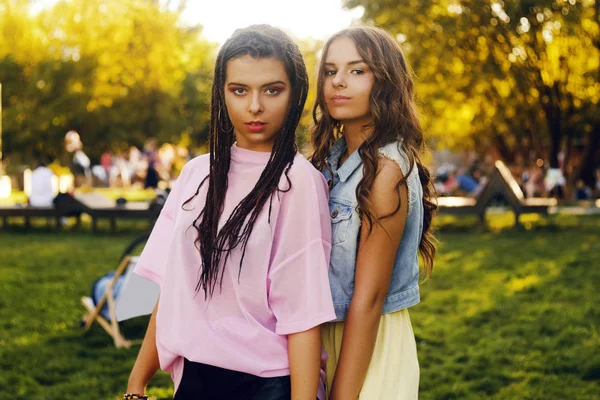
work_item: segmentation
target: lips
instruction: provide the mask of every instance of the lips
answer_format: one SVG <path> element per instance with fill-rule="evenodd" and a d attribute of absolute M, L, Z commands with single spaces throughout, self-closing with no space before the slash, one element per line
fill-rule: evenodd
<path fill-rule="evenodd" d="M 251 121 L 244 124 L 247 126 L 248 131 L 255 133 L 262 132 L 265 128 L 267 124 L 268 123 L 266 123 L 262 121 Z"/>
<path fill-rule="evenodd" d="M 350 98 L 345 96 L 340 95 L 336 95 L 331 98 L 331 102 L 335 104 L 341 104 L 345 103 L 350 100 Z"/>

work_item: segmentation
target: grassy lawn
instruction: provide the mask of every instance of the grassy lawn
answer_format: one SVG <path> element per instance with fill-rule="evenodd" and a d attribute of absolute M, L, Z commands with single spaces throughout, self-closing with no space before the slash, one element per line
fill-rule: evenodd
<path fill-rule="evenodd" d="M 471 218 L 444 218 L 439 222 L 441 243 L 432 278 L 422 285 L 422 302 L 410 310 L 417 341 L 421 368 L 420 399 L 536 399 L 587 400 L 600 398 L 600 216 L 558 216 L 549 222 L 536 217 L 526 218 L 524 230 L 507 229 L 511 222 L 510 215 L 490 215 L 490 229 L 480 229 Z M 136 225 L 126 225 L 117 235 L 71 232 L 51 233 L 40 228 L 26 233 L 17 228 L 0 234 L 0 399 L 116 399 L 122 394 L 139 347 L 116 350 L 109 336 L 96 324 L 86 334 L 78 327 L 83 308 L 79 302 L 80 297 L 88 294 L 94 280 L 117 264 L 120 254 L 141 228 Z M 149 393 L 157 399 L 173 398 L 170 377 L 161 372 L 151 381 Z M 123 323 L 126 336 L 140 339 L 143 335 L 148 318 L 144 317 Z"/>

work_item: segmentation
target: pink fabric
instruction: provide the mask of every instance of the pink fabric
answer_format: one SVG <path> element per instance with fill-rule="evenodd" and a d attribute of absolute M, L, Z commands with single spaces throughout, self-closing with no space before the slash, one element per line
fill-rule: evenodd
<path fill-rule="evenodd" d="M 183 371 L 183 357 L 193 361 L 265 377 L 290 375 L 286 335 L 307 330 L 335 318 L 328 278 L 331 235 L 326 183 L 322 175 L 298 153 L 288 174 L 292 186 L 289 191 L 273 196 L 270 224 L 268 220 L 268 203 L 259 216 L 249 240 L 241 273 L 238 268 L 242 250 L 236 248 L 226 262 L 222 291 L 216 290 L 213 298 L 206 302 L 203 291 L 195 292 L 201 260 L 194 242 L 198 233 L 191 225 L 204 207 L 208 180 L 193 200 L 182 208 L 182 204 L 193 195 L 208 172 L 209 159 L 206 155 L 195 158 L 186 165 L 172 190 L 135 269 L 136 273 L 159 284 L 161 293 L 157 315 L 157 345 L 161 368 L 171 372 L 177 390 Z M 221 226 L 242 198 L 246 196 L 255 185 L 271 154 L 241 149 L 233 145 L 228 186 Z M 290 186 L 284 175 L 278 185 L 285 191 Z"/>

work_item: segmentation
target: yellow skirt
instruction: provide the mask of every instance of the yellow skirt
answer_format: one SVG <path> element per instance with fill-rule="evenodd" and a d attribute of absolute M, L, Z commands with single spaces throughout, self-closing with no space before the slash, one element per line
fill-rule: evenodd
<path fill-rule="evenodd" d="M 396 312 L 382 315 L 374 351 L 363 386 L 358 399 L 363 400 L 413 400 L 418 398 L 419 370 L 415 339 L 409 315 L 407 308 Z M 327 394 L 328 398 L 340 352 L 344 327 L 344 322 L 333 322 L 322 325 L 322 337 L 323 345 L 328 354 L 328 358 L 326 366 L 327 382 Z"/>

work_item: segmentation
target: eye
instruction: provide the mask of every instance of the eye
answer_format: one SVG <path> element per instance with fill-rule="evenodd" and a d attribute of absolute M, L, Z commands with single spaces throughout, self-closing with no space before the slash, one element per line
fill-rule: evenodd
<path fill-rule="evenodd" d="M 242 88 L 235 88 L 231 90 L 233 94 L 240 96 L 245 94 L 246 93 L 246 89 Z"/>
<path fill-rule="evenodd" d="M 338 72 L 335 70 L 326 70 L 325 72 L 325 76 L 332 76 L 336 74 Z"/>
<path fill-rule="evenodd" d="M 273 96 L 278 94 L 282 91 L 278 88 L 267 88 L 265 92 L 266 92 L 267 95 L 269 95 Z"/>
<path fill-rule="evenodd" d="M 351 71 L 351 73 L 357 75 L 361 75 L 365 73 L 363 70 L 359 69 L 355 69 Z"/>

